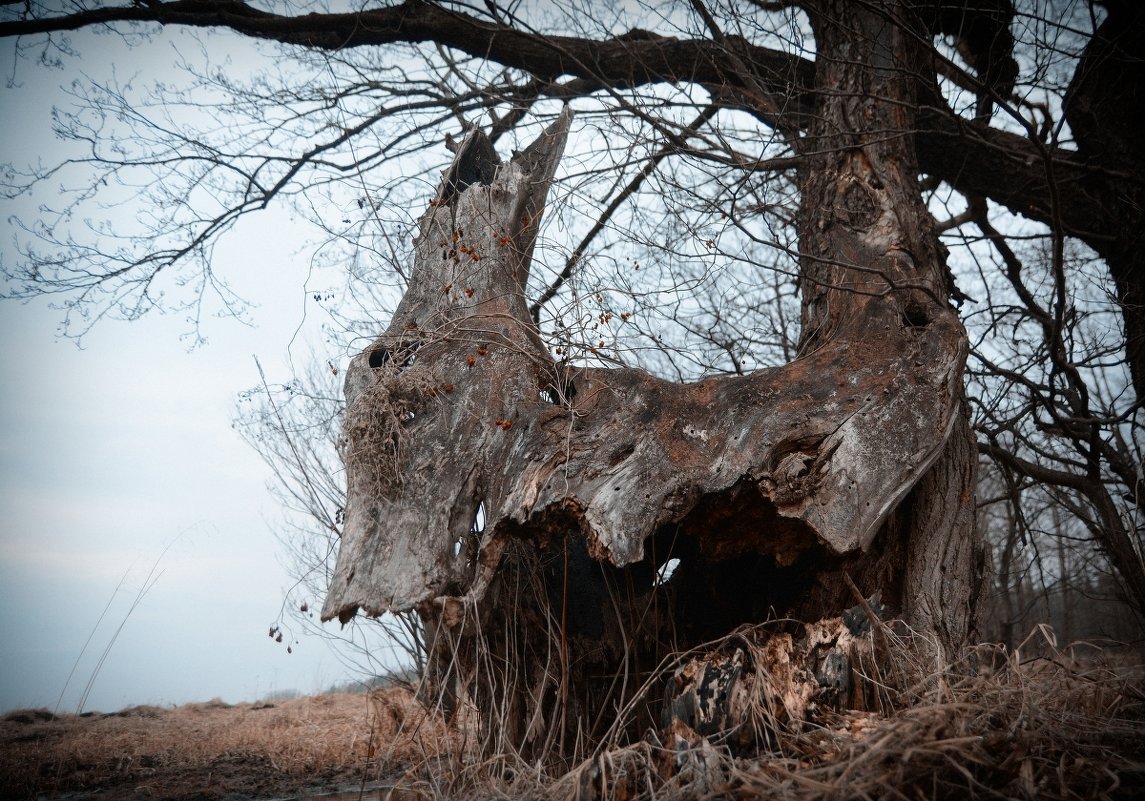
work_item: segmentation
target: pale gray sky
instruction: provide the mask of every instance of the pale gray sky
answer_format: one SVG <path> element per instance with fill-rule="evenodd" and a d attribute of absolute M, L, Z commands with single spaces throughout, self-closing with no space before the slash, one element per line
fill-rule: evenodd
<path fill-rule="evenodd" d="M 313 690 L 348 676 L 320 640 L 306 640 L 289 655 L 266 636 L 290 581 L 271 530 L 282 516 L 264 487 L 270 471 L 230 427 L 237 392 L 258 382 L 254 353 L 272 375 L 285 376 L 289 315 L 269 314 L 256 330 L 216 321 L 213 342 L 188 354 L 180 341 L 181 321 L 173 318 L 102 324 L 85 341 L 85 350 L 53 336 L 59 313 L 40 303 L 23 306 L 7 303 L 0 307 L 0 365 L 4 373 L 0 420 L 0 707 L 54 705 L 72 665 L 125 572 L 128 577 L 96 634 L 65 698 L 65 708 L 73 707 L 102 652 L 157 559 L 160 577 L 128 620 L 96 681 L 88 706 L 108 710 L 134 703 L 172 703 L 221 696 L 228 700 L 250 699 L 278 689 Z"/>
<path fill-rule="evenodd" d="M 83 340 L 84 350 L 55 336 L 62 314 L 44 302 L 0 304 L 0 617 L 0 709 L 55 705 L 88 636 L 93 635 L 60 707 L 71 711 L 94 676 L 87 708 L 107 711 L 138 703 L 176 703 L 220 697 L 233 702 L 291 688 L 310 692 L 361 674 L 344 666 L 321 638 L 303 638 L 291 654 L 266 636 L 291 582 L 272 531 L 282 516 L 265 487 L 270 471 L 231 428 L 237 393 L 258 383 L 257 354 L 272 381 L 284 381 L 322 346 L 317 332 L 321 314 L 305 307 L 308 263 L 303 241 L 285 216 L 271 214 L 237 227 L 215 253 L 213 268 L 233 281 L 235 290 L 257 304 L 254 329 L 223 318 L 204 321 L 210 343 L 191 352 L 180 338 L 189 328 L 182 316 L 153 316 L 131 323 L 103 321 Z M 0 85 L 0 111 L 5 119 L 0 162 L 52 157 L 49 109 L 67 100 L 59 87 L 72 81 L 74 66 L 48 71 L 14 58 L 10 41 L 0 46 L 6 86 Z M 127 51 L 118 37 L 74 36 L 86 73 L 109 68 Z M 132 68 L 160 78 L 173 59 L 172 45 L 159 38 L 131 54 Z M 35 217 L 34 205 L 0 203 L 0 219 Z M 133 612 L 128 612 L 156 559 L 160 576 Z M 101 669 L 96 665 L 121 623 L 122 630 Z M 10 226 L 4 222 L 1 245 L 10 260 Z M 101 625 L 96 622 L 114 592 L 114 600 Z"/>

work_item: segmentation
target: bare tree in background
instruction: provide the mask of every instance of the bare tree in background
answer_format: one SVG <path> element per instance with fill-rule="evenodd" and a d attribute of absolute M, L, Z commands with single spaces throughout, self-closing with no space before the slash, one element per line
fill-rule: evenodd
<path fill-rule="evenodd" d="M 513 639 L 516 623 L 489 621 L 522 596 L 509 577 L 536 583 L 536 624 L 558 630 L 560 669 L 525 687 L 535 700 L 564 693 L 599 719 L 611 698 L 590 677 L 638 676 L 664 654 L 772 615 L 818 616 L 851 605 L 845 574 L 951 652 L 970 638 L 987 560 L 974 524 L 976 449 L 995 464 L 1015 521 L 1031 483 L 1098 546 L 1125 602 L 1145 613 L 1141 528 L 1145 299 L 1142 235 L 1145 17 L 1135 3 L 955 2 L 657 3 L 631 9 L 417 2 L 359 11 L 280 15 L 240 2 L 97 3 L 63 15 L 33 4 L 4 6 L 0 33 L 45 60 L 68 46 L 62 32 L 98 25 L 126 33 L 166 26 L 220 29 L 281 47 L 292 68 L 243 80 L 203 59 L 185 95 L 165 88 L 148 106 L 115 85 L 79 85 L 80 110 L 59 120 L 62 132 L 92 147 L 83 163 L 5 173 L 9 195 L 35 191 L 77 166 L 83 181 L 24 228 L 22 260 L 5 268 L 13 295 L 62 294 L 79 328 L 106 314 L 134 317 L 153 307 L 173 274 L 194 317 L 213 294 L 232 309 L 238 302 L 211 268 L 212 244 L 240 218 L 278 201 L 339 206 L 328 258 L 348 266 L 348 298 L 368 303 L 378 282 L 401 284 L 408 300 L 350 368 L 351 401 L 401 367 L 417 370 L 398 411 L 420 421 L 491 388 L 501 405 L 483 430 L 449 414 L 465 458 L 446 463 L 429 451 L 392 451 L 403 490 L 371 493 L 352 490 L 326 616 L 419 607 L 433 624 L 456 622 L 455 600 Z M 485 258 L 490 251 L 441 221 L 497 178 L 495 151 L 534 142 L 567 104 L 578 113 L 547 200 L 529 196 L 537 221 L 501 233 L 521 272 L 515 288 L 472 259 L 469 283 L 418 283 L 439 240 Z M 140 183 L 146 187 L 138 228 L 122 237 L 69 224 L 91 200 Z M 468 301 L 483 287 L 506 300 L 487 339 L 427 324 L 411 308 L 492 324 Z M 440 144 L 448 132 L 462 149 L 483 141 L 481 158 L 448 158 Z M 441 184 L 426 175 L 448 163 L 480 173 Z M 413 220 L 430 200 L 416 254 L 407 243 Z M 416 581 L 393 550 L 412 547 L 420 556 Z M 994 558 L 1017 575 L 1010 532 Z M 457 652 L 439 652 L 446 674 Z"/>
<path fill-rule="evenodd" d="M 302 633 L 335 641 L 334 653 L 361 679 L 369 681 L 425 672 L 424 638 L 416 615 L 389 615 L 367 621 L 367 625 L 345 627 L 336 634 L 320 624 L 317 615 L 329 585 L 344 519 L 345 495 L 343 469 L 337 449 L 344 409 L 336 367 L 315 358 L 304 372 L 285 384 L 270 384 L 263 375 L 261 383 L 240 394 L 235 428 L 265 462 L 273 475 L 268 487 L 280 505 L 276 531 L 283 551 L 279 555 L 294 580 L 269 634 L 289 649 L 298 644 Z"/>

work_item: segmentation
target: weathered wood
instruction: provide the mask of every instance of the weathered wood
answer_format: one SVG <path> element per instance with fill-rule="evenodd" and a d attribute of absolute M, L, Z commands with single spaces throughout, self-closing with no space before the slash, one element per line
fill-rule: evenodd
<path fill-rule="evenodd" d="M 606 708 L 598 695 L 668 648 L 687 647 L 772 613 L 822 617 L 851 606 L 844 571 L 949 647 L 969 631 L 978 552 L 973 535 L 973 452 L 963 413 L 961 379 L 967 348 L 965 332 L 948 304 L 944 258 L 914 181 L 917 169 L 910 137 L 885 133 L 911 130 L 914 84 L 903 73 L 914 39 L 881 15 L 828 1 L 812 19 L 837 60 L 821 59 L 816 80 L 826 87 L 820 120 L 808 132 L 800 225 L 804 305 L 802 355 L 790 365 L 677 385 L 633 369 L 591 369 L 554 362 L 533 326 L 524 293 L 544 202 L 571 122 L 568 110 L 527 150 L 503 165 L 480 130 L 468 133 L 418 229 L 410 285 L 387 331 L 351 362 L 346 379 L 345 457 L 349 490 L 343 539 L 323 619 L 418 608 L 431 634 L 440 684 L 459 676 L 472 693 L 516 692 L 509 735 L 517 743 L 542 736 L 542 707 L 565 710 L 570 702 L 590 717 Z M 669 558 L 681 559 L 671 580 L 656 577 Z"/>
<path fill-rule="evenodd" d="M 447 344 L 414 330 L 394 335 L 398 355 L 420 344 L 413 367 L 395 367 L 399 355 L 380 369 L 387 374 L 352 397 L 349 420 L 355 421 L 354 403 L 370 403 L 381 387 L 394 386 L 386 402 L 405 415 L 396 452 L 373 454 L 370 458 L 398 457 L 382 467 L 395 478 L 392 493 L 351 494 L 338 570 L 325 613 L 344 617 L 359 607 L 373 614 L 404 608 L 447 594 L 480 598 L 496 565 L 500 539 L 532 527 L 545 531 L 549 517 L 571 516 L 588 538 L 590 554 L 620 567 L 645 558 L 645 542 L 664 524 L 684 522 L 708 559 L 725 559 L 747 551 L 772 553 L 784 565 L 821 542 L 840 555 L 868 547 L 887 515 L 935 461 L 953 422 L 963 353 L 944 346 L 951 337 L 941 324 L 899 343 L 899 353 L 886 353 L 889 337 L 826 347 L 792 364 L 751 375 L 676 385 L 634 370 L 559 370 L 524 330 L 501 329 L 490 316 L 453 327 Z M 730 494 L 755 524 L 749 529 L 704 531 L 687 518 L 705 499 Z M 352 488 L 384 487 L 373 465 L 358 464 L 360 441 L 350 438 L 346 447 Z M 467 543 L 477 505 L 483 504 L 487 523 L 476 567 L 468 544 L 457 557 L 453 546 Z M 363 381 L 364 356 L 353 364 L 347 382 Z M 540 395 L 563 392 L 567 399 L 554 405 Z"/>
<path fill-rule="evenodd" d="M 779 565 L 790 565 L 808 548 L 846 555 L 867 549 L 888 517 L 943 452 L 959 409 L 966 339 L 956 316 L 918 289 L 895 293 L 893 279 L 924 286 L 942 280 L 911 257 L 913 243 L 895 225 L 903 200 L 871 186 L 881 179 L 860 147 L 833 164 L 831 191 L 849 204 L 820 246 L 875 267 L 812 267 L 807 306 L 831 311 L 808 314 L 807 354 L 791 364 L 746 375 L 676 385 L 636 370 L 567 368 L 552 361 L 528 318 L 523 290 L 544 199 L 568 124 L 568 114 L 523 155 L 500 167 L 480 131 L 469 133 L 419 229 L 413 276 L 388 331 L 350 364 L 346 380 L 348 407 L 345 450 L 349 485 L 345 535 L 323 616 L 347 619 L 360 609 L 372 615 L 451 597 L 481 600 L 508 537 L 548 534 L 556 522 L 580 530 L 593 557 L 620 567 L 645 559 L 648 540 L 665 525 L 680 524 L 709 561 L 751 552 L 772 554 Z M 481 538 L 469 534 L 479 505 L 487 521 Z M 467 172 L 485 180 L 459 180 Z"/>
<path fill-rule="evenodd" d="M 824 710 L 867 709 L 877 705 L 875 679 L 883 667 L 875 663 L 887 654 L 876 655 L 874 626 L 880 627 L 877 636 L 884 642 L 888 632 L 876 612 L 882 608 L 874 598 L 837 616 L 786 628 L 773 624 L 744 628 L 715 647 L 684 661 L 667 683 L 662 722 L 666 739 L 687 732 L 733 749 L 756 749 L 775 741 L 782 730 L 798 729 Z"/>

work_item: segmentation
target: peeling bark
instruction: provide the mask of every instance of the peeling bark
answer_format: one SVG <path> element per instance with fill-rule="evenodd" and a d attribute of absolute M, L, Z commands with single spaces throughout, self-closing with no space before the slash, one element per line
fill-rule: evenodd
<path fill-rule="evenodd" d="M 344 449 L 349 484 L 345 531 L 322 619 L 417 608 L 428 624 L 443 703 L 449 704 L 455 679 L 489 712 L 499 712 L 501 732 L 512 744 L 544 750 L 561 738 L 601 732 L 607 712 L 629 696 L 633 679 L 669 652 L 771 616 L 823 617 L 850 606 L 846 571 L 946 647 L 960 645 L 971 623 L 978 553 L 973 533 L 974 450 L 964 415 L 961 380 L 967 346 L 965 333 L 946 301 L 944 260 L 915 183 L 912 59 L 914 40 L 897 19 L 842 3 L 823 3 L 814 20 L 822 54 L 815 81 L 823 88 L 820 116 L 800 145 L 806 156 L 800 224 L 804 303 L 802 355 L 788 366 L 676 385 L 633 369 L 590 369 L 553 362 L 533 325 L 524 294 L 540 216 L 572 116 L 568 111 L 525 152 L 502 164 L 481 131 L 469 133 L 418 228 L 413 276 L 388 331 L 351 362 L 346 379 L 347 410 Z"/>

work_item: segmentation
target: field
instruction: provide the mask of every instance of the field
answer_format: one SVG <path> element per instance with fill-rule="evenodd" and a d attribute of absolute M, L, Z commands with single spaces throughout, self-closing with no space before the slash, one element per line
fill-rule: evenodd
<path fill-rule="evenodd" d="M 452 739 L 443 726 L 427 720 L 407 691 L 391 690 L 364 694 L 329 694 L 271 703 L 228 705 L 218 701 L 165 709 L 148 706 L 132 707 L 113 714 L 62 715 L 54 719 L 45 710 L 24 710 L 8 713 L 0 724 L 0 799 L 45 797 L 119 799 L 258 799 L 306 796 L 359 787 L 399 775 L 403 766 L 424 761 Z M 394 737 L 401 722 L 408 729 L 399 740 Z"/>
<path fill-rule="evenodd" d="M 407 689 L 377 690 L 370 694 L 330 694 L 271 703 L 228 705 L 215 701 L 169 709 L 136 706 L 117 713 L 54 717 L 44 710 L 11 711 L 0 723 L 0 797 L 80 799 L 219 799 L 226 801 L 326 797 L 411 801 L 546 798 L 629 801 L 660 799 L 846 799 L 850 798 L 1133 799 L 1145 797 L 1145 681 L 1141 668 L 1097 652 L 1079 658 L 1054 651 L 988 664 L 971 661 L 893 694 L 882 712 L 824 711 L 802 725 L 783 727 L 765 716 L 757 722 L 770 731 L 748 750 L 710 743 L 681 725 L 648 734 L 637 743 L 608 747 L 556 768 L 529 765 L 509 754 L 478 754 L 480 731 L 473 716 L 462 712 L 450 725 L 424 712 Z"/>

